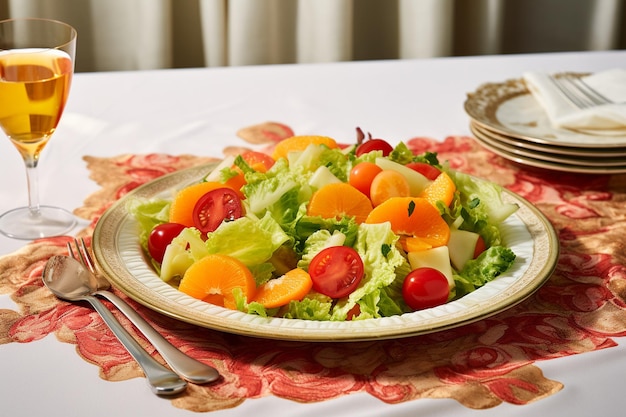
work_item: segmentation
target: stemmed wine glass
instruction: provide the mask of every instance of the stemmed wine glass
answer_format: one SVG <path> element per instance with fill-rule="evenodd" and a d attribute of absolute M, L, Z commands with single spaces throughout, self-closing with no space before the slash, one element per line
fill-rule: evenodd
<path fill-rule="evenodd" d="M 28 206 L 10 210 L 0 216 L 0 233 L 12 238 L 33 239 L 64 234 L 73 228 L 76 223 L 75 216 L 62 208 L 39 205 L 37 169 L 40 154 L 54 132 L 61 117 L 68 97 L 74 66 L 77 32 L 69 25 L 55 20 L 23 18 L 0 21 L 0 125 L 22 156 L 26 168 L 29 200 Z"/>

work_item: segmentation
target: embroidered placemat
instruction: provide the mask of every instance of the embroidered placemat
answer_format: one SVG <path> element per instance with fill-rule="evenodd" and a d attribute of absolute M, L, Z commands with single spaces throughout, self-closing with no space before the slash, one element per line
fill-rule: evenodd
<path fill-rule="evenodd" d="M 526 301 L 506 311 L 473 324 L 428 335 L 385 341 L 338 343 L 311 343 L 257 339 L 205 329 L 168 318 L 126 299 L 178 348 L 218 369 L 223 379 L 207 386 L 191 385 L 185 393 L 171 400 L 174 406 L 199 413 L 234 407 L 248 399 L 272 395 L 304 403 L 323 401 L 356 392 L 365 392 L 389 404 L 424 398 L 452 398 L 467 407 L 478 409 L 493 407 L 501 403 L 524 404 L 552 395 L 564 386 L 542 375 L 540 361 L 616 346 L 613 337 L 626 336 L 626 258 L 622 236 L 626 221 L 626 175 L 578 175 L 531 169 L 513 164 L 479 147 L 471 137 L 447 137 L 443 142 L 417 137 L 404 140 L 414 152 L 437 151 L 440 161 L 448 161 L 453 168 L 500 184 L 530 200 L 547 215 L 560 236 L 561 252 L 557 268 L 548 282 Z M 49 256 L 66 253 L 65 245 L 72 237 L 66 236 L 32 242 L 18 251 L 0 258 L 0 294 L 10 294 L 18 310 L 0 310 L 0 344 L 33 342 L 53 332 L 60 341 L 75 344 L 79 355 L 99 368 L 101 377 L 112 382 L 142 376 L 142 372 L 95 312 L 86 306 L 59 301 L 41 283 L 41 272 Z M 123 155 L 111 158 L 84 157 L 94 181 L 102 187 L 74 212 L 92 223 L 80 233 L 89 243 L 94 224 L 110 204 L 137 186 L 169 172 L 208 162 L 213 158 L 152 154 L 148 155 Z M 276 142 L 294 134 L 288 126 L 278 123 L 266 123 L 243 129 L 237 134 L 249 145 L 269 151 Z M 112 311 L 157 359 L 163 359 L 116 309 Z M 225 154 L 241 152 L 247 145 L 225 148 Z"/>

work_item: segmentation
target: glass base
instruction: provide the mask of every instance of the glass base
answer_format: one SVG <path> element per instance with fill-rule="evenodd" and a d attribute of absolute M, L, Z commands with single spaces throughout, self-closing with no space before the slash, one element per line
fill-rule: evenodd
<path fill-rule="evenodd" d="M 0 216 L 0 233 L 11 238 L 18 239 L 31 240 L 62 235 L 70 231 L 77 223 L 76 218 L 73 214 L 66 210 L 61 208 L 49 206 L 40 206 L 39 214 L 33 214 L 28 207 L 23 207 L 11 210 L 5 213 Z"/>

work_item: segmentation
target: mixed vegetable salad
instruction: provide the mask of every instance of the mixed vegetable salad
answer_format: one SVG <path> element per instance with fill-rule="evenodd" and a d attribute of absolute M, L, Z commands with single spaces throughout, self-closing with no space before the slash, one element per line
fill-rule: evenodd
<path fill-rule="evenodd" d="M 323 136 L 295 136 L 278 143 L 272 155 L 251 151 L 224 160 L 201 181 L 178 190 L 170 199 L 130 199 L 127 209 L 138 220 L 140 242 L 160 278 L 193 297 L 211 303 L 257 315 L 312 320 L 355 320 L 396 315 L 443 304 L 475 290 L 509 269 L 516 256 L 501 238 L 500 224 L 518 209 L 518 205 L 502 202 L 500 186 L 452 170 L 439 162 L 435 153 L 413 154 L 403 142 L 393 148 L 386 140 L 366 138 L 351 146 L 340 146 L 334 139 Z"/>

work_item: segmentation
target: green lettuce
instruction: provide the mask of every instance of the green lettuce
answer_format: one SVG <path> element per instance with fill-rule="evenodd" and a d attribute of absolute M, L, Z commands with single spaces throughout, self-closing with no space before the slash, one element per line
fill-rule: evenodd
<path fill-rule="evenodd" d="M 139 241 L 144 251 L 148 252 L 147 242 L 150 233 L 155 226 L 169 221 L 169 213 L 171 202 L 166 200 L 158 199 L 152 199 L 135 198 L 127 200 L 126 209 L 137 221 L 139 225 Z"/>
<path fill-rule="evenodd" d="M 270 215 L 266 215 L 258 220 L 248 217 L 242 217 L 230 222 L 224 222 L 213 232 L 207 234 L 206 247 L 207 252 L 211 254 L 217 253 L 231 256 L 236 258 L 248 266 L 258 265 L 267 262 L 278 248 L 291 239 Z"/>
<path fill-rule="evenodd" d="M 455 297 L 457 298 L 469 293 L 491 281 L 509 269 L 517 257 L 511 249 L 501 246 L 492 246 L 479 255 L 476 259 L 469 260 L 455 278 L 455 282 L 457 286 Z"/>
<path fill-rule="evenodd" d="M 182 277 L 186 271 L 195 261 L 199 260 L 208 255 L 208 252 L 199 230 L 195 228 L 184 228 L 181 232 L 166 248 L 161 266 L 160 275 L 161 279 L 167 282 L 177 277 Z"/>
<path fill-rule="evenodd" d="M 453 217 L 461 216 L 463 220 L 458 229 L 476 232 L 482 236 L 488 246 L 496 246 L 501 245 L 500 226 L 503 221 L 519 209 L 518 204 L 502 202 L 502 187 L 490 182 L 478 180 L 466 174 L 454 171 L 450 172 L 458 191 L 448 213 Z"/>

